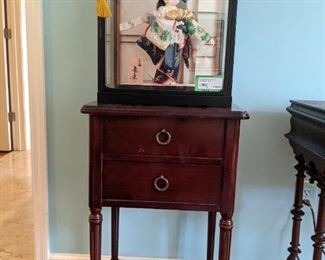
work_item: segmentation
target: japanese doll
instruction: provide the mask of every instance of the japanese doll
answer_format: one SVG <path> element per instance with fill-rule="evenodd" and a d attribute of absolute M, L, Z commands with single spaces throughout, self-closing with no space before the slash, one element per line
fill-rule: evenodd
<path fill-rule="evenodd" d="M 197 51 L 206 44 L 214 45 L 214 41 L 206 30 L 198 24 L 193 13 L 189 10 L 185 8 L 184 0 L 180 4 L 180 0 L 158 0 L 156 11 L 153 14 L 146 17 L 142 17 L 141 20 L 149 24 L 144 33 L 137 41 L 137 44 L 148 54 L 156 68 L 156 70 L 153 81 L 157 84 L 168 85 L 176 84 L 180 68 L 181 61 L 183 60 L 187 68 L 189 67 L 191 57 L 195 62 Z"/>

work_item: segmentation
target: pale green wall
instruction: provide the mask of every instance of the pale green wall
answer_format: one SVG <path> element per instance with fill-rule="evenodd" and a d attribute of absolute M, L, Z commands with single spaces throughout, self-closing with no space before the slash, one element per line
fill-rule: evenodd
<path fill-rule="evenodd" d="M 290 234 L 291 222 L 288 211 L 293 199 L 294 162 L 291 150 L 283 135 L 289 130 L 289 117 L 285 110 L 289 99 L 325 99 L 325 2 L 321 0 L 305 1 L 239 0 L 237 41 L 234 86 L 234 102 L 251 112 L 251 119 L 242 123 L 238 178 L 237 201 L 232 256 L 232 260 L 278 260 L 285 259 Z M 50 252 L 61 253 L 88 253 L 87 171 L 88 167 L 88 117 L 79 113 L 82 104 L 96 99 L 96 31 L 95 0 L 44 0 L 44 20 L 45 42 L 48 143 L 50 226 Z M 206 228 L 206 214 L 196 213 L 142 210 L 122 210 L 121 221 L 121 255 L 159 257 L 182 257 L 187 260 L 201 260 L 205 258 Z M 307 212 L 302 230 L 303 237 L 302 246 L 303 251 L 302 260 L 311 260 L 311 244 L 309 238 L 312 230 L 310 216 Z M 104 253 L 109 255 L 109 212 L 104 210 Z"/>

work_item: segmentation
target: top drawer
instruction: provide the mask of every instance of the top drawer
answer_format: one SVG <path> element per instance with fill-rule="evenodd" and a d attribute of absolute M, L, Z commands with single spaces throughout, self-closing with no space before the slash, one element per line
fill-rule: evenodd
<path fill-rule="evenodd" d="M 121 118 L 112 118 L 104 118 L 103 127 L 103 145 L 102 150 L 105 156 L 112 157 L 117 157 L 125 155 L 160 156 L 184 157 L 222 158 L 224 141 L 225 121 L 221 119 L 199 119 L 175 118 L 177 119 L 151 117 L 139 118 L 141 117 L 133 118 L 129 117 Z"/>

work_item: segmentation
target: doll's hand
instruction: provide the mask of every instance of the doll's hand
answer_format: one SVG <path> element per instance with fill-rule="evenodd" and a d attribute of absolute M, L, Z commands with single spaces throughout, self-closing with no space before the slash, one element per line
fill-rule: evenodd
<path fill-rule="evenodd" d="M 140 16 L 141 18 L 142 23 L 148 23 L 149 21 L 149 16 Z"/>
<path fill-rule="evenodd" d="M 143 23 L 153 24 L 153 23 L 156 19 L 156 18 L 153 14 L 147 13 L 147 16 L 145 17 L 146 21 Z"/>
<path fill-rule="evenodd" d="M 192 56 L 191 54 L 194 63 L 195 63 L 197 56 L 198 50 L 193 48 L 192 51 Z"/>
<path fill-rule="evenodd" d="M 185 25 L 183 21 L 177 21 L 176 24 L 176 28 L 181 28 L 179 29 L 183 28 L 184 24 Z"/>
<path fill-rule="evenodd" d="M 206 45 L 210 45 L 215 46 L 215 40 L 212 38 L 210 38 L 206 44 Z"/>

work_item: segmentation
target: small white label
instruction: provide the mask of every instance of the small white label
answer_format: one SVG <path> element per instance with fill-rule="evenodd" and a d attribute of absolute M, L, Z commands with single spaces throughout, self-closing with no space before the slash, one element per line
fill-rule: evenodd
<path fill-rule="evenodd" d="M 218 92 L 222 91 L 223 87 L 223 77 L 221 76 L 196 76 L 196 80 L 195 89 L 197 91 L 209 91 Z"/>
<path fill-rule="evenodd" d="M 129 30 L 138 26 L 142 24 L 146 21 L 146 18 L 143 16 L 141 16 L 136 18 L 120 24 L 120 29 L 121 33 L 123 31 Z"/>

